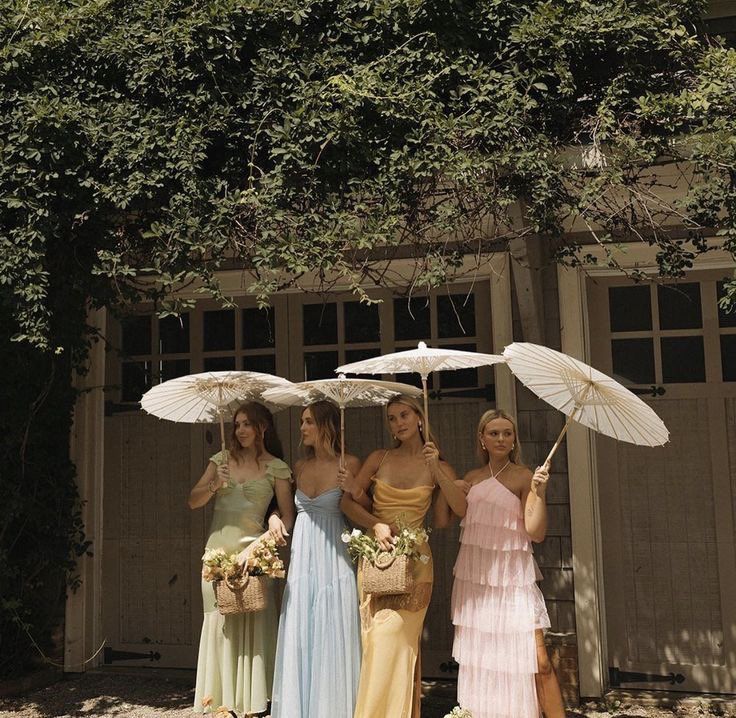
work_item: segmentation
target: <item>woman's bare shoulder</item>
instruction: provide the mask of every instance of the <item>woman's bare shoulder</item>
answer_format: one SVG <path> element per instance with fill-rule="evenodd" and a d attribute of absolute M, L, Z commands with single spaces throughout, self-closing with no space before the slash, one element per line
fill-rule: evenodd
<path fill-rule="evenodd" d="M 488 471 L 487 467 L 483 466 L 484 467 L 478 467 L 467 472 L 464 477 L 464 481 L 471 483 L 476 483 L 488 477 Z"/>
<path fill-rule="evenodd" d="M 355 474 L 360 468 L 362 464 L 359 458 L 354 455 L 350 454 L 345 454 L 345 462 L 347 467 Z"/>
<path fill-rule="evenodd" d="M 370 453 L 366 459 L 365 464 L 368 465 L 376 464 L 380 463 L 389 452 L 390 450 L 384 448 L 380 448 L 375 450 Z"/>
<path fill-rule="evenodd" d="M 506 480 L 521 488 L 524 488 L 530 485 L 531 479 L 533 474 L 529 467 L 520 464 L 510 466 L 508 472 Z"/>

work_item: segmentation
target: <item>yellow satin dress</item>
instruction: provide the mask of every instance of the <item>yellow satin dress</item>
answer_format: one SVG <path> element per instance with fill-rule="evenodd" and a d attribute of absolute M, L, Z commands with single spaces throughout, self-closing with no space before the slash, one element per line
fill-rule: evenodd
<path fill-rule="evenodd" d="M 406 595 L 373 597 L 362 592 L 360 573 L 359 582 L 361 607 L 362 651 L 361 672 L 354 718 L 418 718 L 421 708 L 421 679 L 420 646 L 423 623 L 432 592 L 433 568 L 429 545 L 425 543 L 419 550 L 431 558 L 426 564 L 416 560 L 414 568 L 417 585 L 414 594 Z M 433 486 L 420 486 L 408 489 L 400 489 L 374 477 L 373 515 L 381 521 L 390 524 L 399 520 L 412 528 L 421 526 L 432 503 Z"/>

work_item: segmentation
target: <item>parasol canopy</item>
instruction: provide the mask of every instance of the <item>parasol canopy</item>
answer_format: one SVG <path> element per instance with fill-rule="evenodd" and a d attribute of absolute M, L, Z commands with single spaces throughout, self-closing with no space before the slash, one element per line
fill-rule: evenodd
<path fill-rule="evenodd" d="M 262 401 L 262 395 L 268 388 L 290 386 L 291 382 L 269 374 L 245 371 L 221 371 L 193 374 L 172 379 L 155 386 L 146 392 L 141 399 L 141 406 L 147 413 L 170 421 L 188 423 L 213 423 L 219 420 L 220 424 L 222 449 L 225 451 L 224 414 L 230 415 L 245 401 Z"/>
<path fill-rule="evenodd" d="M 333 402 L 339 407 L 341 416 L 341 461 L 344 465 L 345 442 L 344 431 L 344 409 L 350 407 L 364 407 L 388 403 L 394 397 L 400 395 L 419 396 L 422 391 L 411 385 L 402 383 L 353 378 L 348 378 L 343 373 L 339 377 L 295 383 L 289 386 L 272 388 L 264 392 L 264 399 L 274 403 L 286 406 L 302 406 L 321 400 L 328 400 Z"/>
<path fill-rule="evenodd" d="M 428 405 L 427 378 L 431 372 L 471 368 L 505 362 L 504 356 L 443 348 L 431 348 L 424 342 L 419 342 L 417 348 L 384 355 L 340 366 L 335 371 L 342 373 L 371 374 L 419 372 L 422 381 L 425 419 L 429 423 Z"/>
<path fill-rule="evenodd" d="M 528 388 L 538 396 L 568 416 L 568 420 L 545 462 L 548 466 L 572 419 L 596 431 L 621 441 L 646 446 L 664 445 L 668 440 L 669 433 L 665 425 L 652 408 L 620 383 L 592 367 L 566 354 L 533 343 L 515 342 L 506 347 L 503 356 L 514 375 Z"/>

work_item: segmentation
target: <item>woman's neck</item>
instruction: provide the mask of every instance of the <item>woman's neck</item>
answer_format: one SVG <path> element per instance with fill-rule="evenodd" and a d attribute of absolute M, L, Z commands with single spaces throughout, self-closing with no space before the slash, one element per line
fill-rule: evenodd
<path fill-rule="evenodd" d="M 419 434 L 416 434 L 406 441 L 402 441 L 397 448 L 399 452 L 412 455 L 421 453 L 423 449 L 423 443 Z"/>
<path fill-rule="evenodd" d="M 312 457 L 314 460 L 322 462 L 330 461 L 335 459 L 335 456 L 327 451 L 324 447 L 314 447 L 314 453 Z"/>
<path fill-rule="evenodd" d="M 255 447 L 241 447 L 241 448 L 236 457 L 236 461 L 239 463 L 252 463 L 257 464 L 259 463 L 258 459 L 259 459 Z"/>
<path fill-rule="evenodd" d="M 502 458 L 494 458 L 489 460 L 488 464 L 491 471 L 494 475 L 496 475 L 511 463 L 510 460 L 510 455 L 507 455 Z"/>

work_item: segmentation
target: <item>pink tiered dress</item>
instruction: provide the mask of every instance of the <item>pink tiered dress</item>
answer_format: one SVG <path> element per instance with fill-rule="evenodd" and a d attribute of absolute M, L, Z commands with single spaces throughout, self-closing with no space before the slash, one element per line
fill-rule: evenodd
<path fill-rule="evenodd" d="M 536 583 L 537 575 L 529 537 L 524 527 L 523 510 L 520 499 L 492 476 L 472 486 L 467 496 L 467 512 L 461 524 L 461 544 L 454 570 L 455 577 L 452 596 L 452 617 L 455 628 L 453 656 L 459 664 L 458 687 L 458 704 L 470 710 L 474 718 L 539 718 L 540 713 L 534 678 L 537 668 L 535 629 L 547 629 L 550 625 L 543 597 Z"/>

